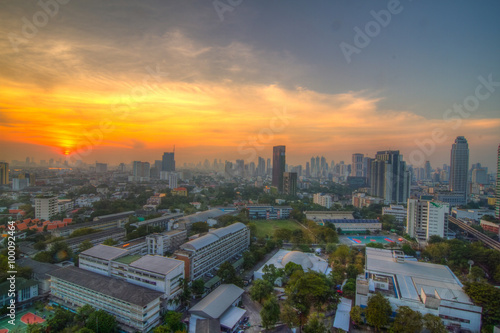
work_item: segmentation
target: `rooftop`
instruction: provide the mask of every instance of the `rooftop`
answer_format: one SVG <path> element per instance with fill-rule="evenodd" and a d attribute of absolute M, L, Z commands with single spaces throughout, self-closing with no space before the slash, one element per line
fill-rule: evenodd
<path fill-rule="evenodd" d="M 141 258 L 143 256 L 139 255 L 127 255 L 114 260 L 115 261 L 120 263 L 127 264 L 128 265 L 137 260 Z"/>
<path fill-rule="evenodd" d="M 180 247 L 186 247 L 191 248 L 195 250 L 198 250 L 214 242 L 227 235 L 238 231 L 247 227 L 241 222 L 237 222 L 226 227 L 214 230 L 203 236 L 185 243 Z"/>
<path fill-rule="evenodd" d="M 85 255 L 104 260 L 112 260 L 117 258 L 125 255 L 129 252 L 125 249 L 117 248 L 116 247 L 104 245 L 100 244 L 80 253 L 82 254 L 79 255 Z"/>
<path fill-rule="evenodd" d="M 231 305 L 234 302 L 243 294 L 244 290 L 240 288 L 233 284 L 222 284 L 189 310 L 189 312 L 199 314 L 205 317 L 215 319 L 219 319 L 221 316 Z"/>
<path fill-rule="evenodd" d="M 93 291 L 132 304 L 138 305 L 142 307 L 159 298 L 164 294 L 150 289 L 129 283 L 118 279 L 105 276 L 92 272 L 72 266 L 68 266 L 52 272 L 49 274 L 53 277 Z"/>
<path fill-rule="evenodd" d="M 171 258 L 155 255 L 147 255 L 140 258 L 134 261 L 129 266 L 132 267 L 149 271 L 153 273 L 163 274 L 167 274 L 174 269 L 183 263 L 183 261 Z"/>

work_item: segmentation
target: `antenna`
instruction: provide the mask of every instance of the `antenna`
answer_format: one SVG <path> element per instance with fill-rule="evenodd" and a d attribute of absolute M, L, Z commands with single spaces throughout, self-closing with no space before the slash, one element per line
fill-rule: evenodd
<path fill-rule="evenodd" d="M 175 145 L 174 143 L 173 149 L 173 153 L 175 153 Z"/>

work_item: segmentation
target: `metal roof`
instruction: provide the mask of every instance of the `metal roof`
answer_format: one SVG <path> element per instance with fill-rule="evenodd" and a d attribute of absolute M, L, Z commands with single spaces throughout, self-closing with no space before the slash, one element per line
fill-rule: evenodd
<path fill-rule="evenodd" d="M 96 273 L 72 266 L 68 266 L 52 272 L 48 274 L 53 277 L 73 284 L 81 288 L 86 289 L 132 304 L 138 305 L 142 307 L 159 298 L 165 294 L 147 288 L 136 285 L 114 278 L 101 275 Z"/>
<path fill-rule="evenodd" d="M 121 256 L 127 254 L 128 250 L 100 244 L 93 247 L 80 253 L 80 255 L 85 255 L 104 260 L 112 260 Z"/>
<path fill-rule="evenodd" d="M 154 273 L 163 274 L 167 274 L 174 269 L 183 263 L 183 261 L 171 258 L 155 255 L 146 255 L 139 259 L 132 262 L 129 266 L 132 267 L 149 271 Z"/>
<path fill-rule="evenodd" d="M 184 243 L 181 248 L 187 247 L 196 250 L 198 250 L 202 248 L 215 242 L 221 238 L 227 235 L 238 231 L 247 227 L 241 222 L 237 222 L 226 227 L 214 230 L 203 236 L 188 242 Z"/>
<path fill-rule="evenodd" d="M 244 290 L 240 288 L 233 284 L 223 284 L 217 288 L 204 298 L 198 303 L 189 310 L 189 312 L 207 318 L 219 319 L 226 310 L 243 294 Z"/>

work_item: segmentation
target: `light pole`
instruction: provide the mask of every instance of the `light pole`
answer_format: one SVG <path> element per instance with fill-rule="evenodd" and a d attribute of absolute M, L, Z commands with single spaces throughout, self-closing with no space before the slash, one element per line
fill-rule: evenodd
<path fill-rule="evenodd" d="M 468 262 L 469 266 L 469 276 L 471 273 L 471 267 L 474 263 L 474 261 L 473 260 L 469 260 Z"/>

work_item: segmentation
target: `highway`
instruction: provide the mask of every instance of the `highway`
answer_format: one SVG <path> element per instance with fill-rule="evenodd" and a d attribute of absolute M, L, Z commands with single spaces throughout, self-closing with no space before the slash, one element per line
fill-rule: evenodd
<path fill-rule="evenodd" d="M 468 225 L 460 220 L 449 215 L 448 220 L 448 221 L 456 225 L 462 229 L 466 231 L 485 244 L 489 247 L 498 251 L 500 251 L 500 242 L 498 242 L 494 240 L 473 228 Z"/>

